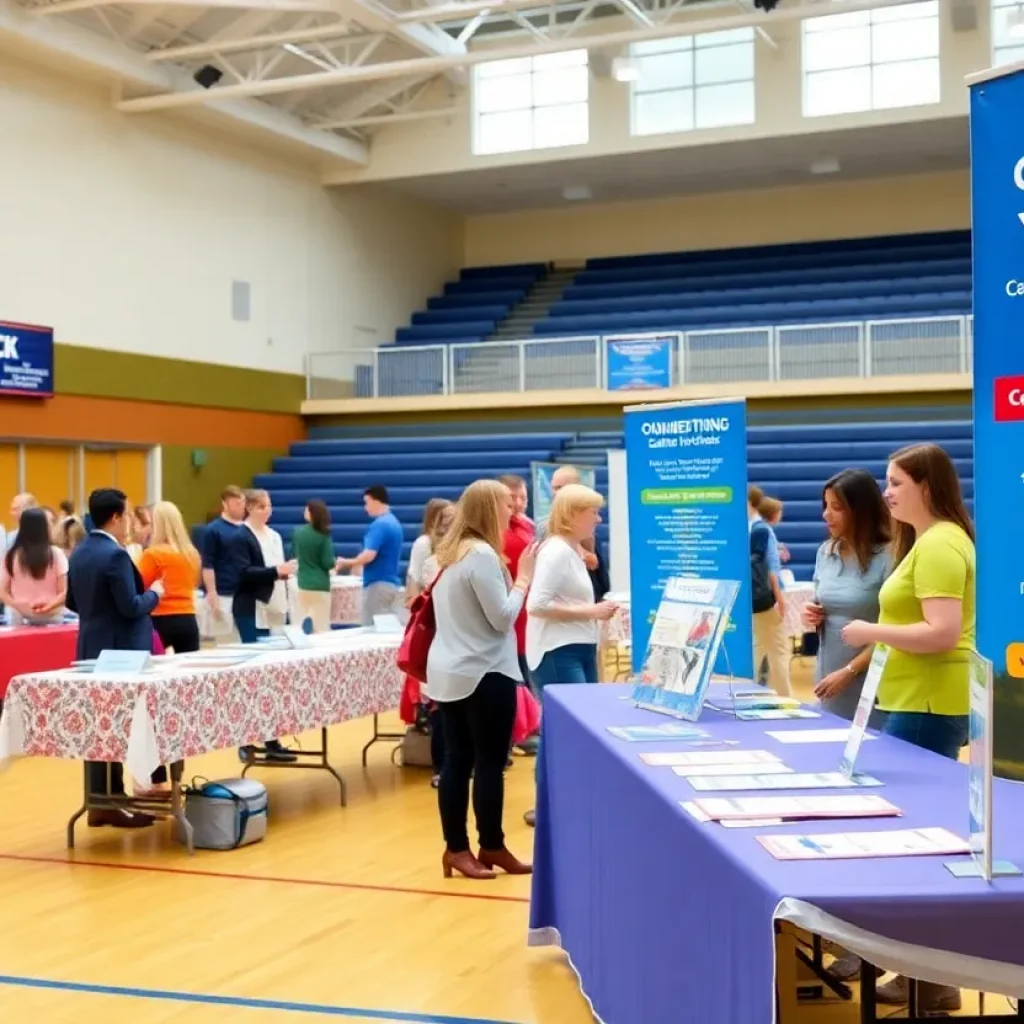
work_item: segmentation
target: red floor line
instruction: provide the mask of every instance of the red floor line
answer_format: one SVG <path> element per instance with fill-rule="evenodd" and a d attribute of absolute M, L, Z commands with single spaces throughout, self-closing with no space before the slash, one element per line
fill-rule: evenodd
<path fill-rule="evenodd" d="M 401 894 L 424 895 L 512 903 L 529 903 L 529 898 L 497 894 L 455 891 L 374 884 L 234 873 L 201 871 L 193 869 L 141 864 L 127 864 L 67 858 L 0 853 L 0 860 L 18 862 L 63 865 L 73 867 L 86 867 L 115 870 L 135 871 L 228 880 L 259 882 Z"/>

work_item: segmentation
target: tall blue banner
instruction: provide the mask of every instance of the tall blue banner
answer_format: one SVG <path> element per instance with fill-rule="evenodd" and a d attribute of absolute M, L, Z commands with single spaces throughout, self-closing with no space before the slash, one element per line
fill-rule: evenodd
<path fill-rule="evenodd" d="M 745 401 L 736 399 L 637 406 L 624 410 L 629 509 L 632 654 L 634 671 L 639 674 L 666 581 L 672 576 L 737 581 L 741 585 L 715 666 L 715 671 L 750 679 L 753 675 L 753 652 L 748 521 L 746 500 L 747 476 Z"/>
<path fill-rule="evenodd" d="M 0 397 L 7 395 L 49 397 L 53 395 L 53 332 L 52 328 L 0 321 Z"/>
<path fill-rule="evenodd" d="M 1024 504 L 1024 464 L 1018 455 L 1024 448 L 1024 120 L 1019 116 L 1024 103 L 1024 73 L 980 75 L 972 86 L 970 111 L 974 302 L 973 381 L 974 425 L 974 516 L 977 533 L 977 644 L 979 652 L 993 663 L 994 761 L 996 773 L 1024 781 L 1024 547 L 1017 541 Z"/>

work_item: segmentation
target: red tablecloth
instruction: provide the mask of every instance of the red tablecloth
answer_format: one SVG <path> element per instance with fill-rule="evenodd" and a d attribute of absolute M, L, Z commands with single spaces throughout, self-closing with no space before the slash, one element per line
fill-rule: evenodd
<path fill-rule="evenodd" d="M 0 699 L 4 698 L 10 680 L 19 675 L 67 668 L 75 658 L 78 625 L 31 627 L 20 627 L 0 633 Z"/>

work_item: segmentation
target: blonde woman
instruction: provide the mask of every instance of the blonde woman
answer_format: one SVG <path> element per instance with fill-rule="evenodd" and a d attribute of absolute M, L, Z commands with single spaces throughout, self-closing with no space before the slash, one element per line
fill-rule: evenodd
<path fill-rule="evenodd" d="M 136 566 L 140 564 L 143 552 L 150 545 L 153 528 L 152 511 L 147 505 L 138 505 L 133 508 L 131 516 L 131 530 L 129 542 L 127 548 L 129 554 Z"/>
<path fill-rule="evenodd" d="M 154 627 L 165 649 L 180 653 L 196 651 L 201 645 L 195 610 L 195 593 L 200 580 L 201 562 L 199 553 L 192 544 L 181 513 L 174 503 L 162 501 L 155 504 L 152 510 L 152 528 L 151 543 L 141 554 L 139 568 L 145 588 L 150 588 L 157 579 L 163 582 L 163 597 L 152 615 Z"/>
<path fill-rule="evenodd" d="M 513 627 L 532 579 L 535 555 L 531 548 L 521 556 L 515 581 L 509 577 L 502 555 L 502 541 L 514 508 L 508 488 L 495 480 L 480 480 L 470 485 L 459 499 L 453 520 L 436 553 L 439 574 L 434 586 L 436 633 L 429 653 L 424 694 L 439 705 L 445 744 L 444 761 L 439 784 L 439 810 L 446 847 L 441 864 L 446 878 L 456 871 L 471 879 L 491 879 L 497 867 L 510 874 L 528 874 L 533 870 L 507 850 L 502 824 L 505 768 L 516 712 L 517 684 L 521 679 Z M 467 828 L 470 780 L 473 776 L 473 801 L 480 843 L 479 857 L 471 853 Z"/>
<path fill-rule="evenodd" d="M 421 533 L 414 542 L 411 548 L 406 581 L 406 604 L 410 605 L 415 598 L 424 588 L 423 578 L 427 559 L 434 551 L 434 535 L 439 517 L 445 510 L 454 507 L 448 500 L 440 498 L 431 498 L 425 506 Z"/>
<path fill-rule="evenodd" d="M 285 564 L 283 539 L 279 533 L 268 525 L 272 508 L 268 491 L 255 489 L 246 491 L 247 515 L 244 525 L 252 532 L 259 544 L 263 556 L 264 566 L 274 568 Z M 279 577 L 275 582 L 268 600 L 258 600 L 255 607 L 256 626 L 258 630 L 278 631 L 287 623 L 288 609 L 288 584 L 285 577 Z"/>
<path fill-rule="evenodd" d="M 195 593 L 201 576 L 201 557 L 191 541 L 180 511 L 172 502 L 160 501 L 148 510 L 151 527 L 149 546 L 141 553 L 138 567 L 145 588 L 150 590 L 158 580 L 163 585 L 163 592 L 159 603 L 151 614 L 153 626 L 167 653 L 186 653 L 199 650 L 200 636 L 195 610 Z M 152 773 L 150 787 L 134 786 L 136 796 L 160 792 L 168 781 L 166 767 L 161 766 Z"/>

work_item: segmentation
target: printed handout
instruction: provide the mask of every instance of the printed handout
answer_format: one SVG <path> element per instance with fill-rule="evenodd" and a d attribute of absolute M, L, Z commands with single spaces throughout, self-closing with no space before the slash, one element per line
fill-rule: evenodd
<path fill-rule="evenodd" d="M 755 771 L 760 775 L 780 775 L 793 773 L 793 769 L 779 761 L 774 761 L 756 765 L 746 764 L 697 764 L 676 766 L 671 769 L 676 775 L 686 778 L 701 776 L 730 776 L 749 775 L 750 771 Z"/>
<path fill-rule="evenodd" d="M 641 742 L 675 740 L 704 739 L 708 737 L 708 733 L 700 728 L 679 723 L 666 723 L 661 725 L 649 726 L 636 726 L 608 727 L 608 731 L 617 738 L 630 742 Z"/>
<path fill-rule="evenodd" d="M 964 854 L 971 852 L 968 842 L 945 829 L 937 827 L 876 832 L 803 835 L 774 835 L 757 837 L 758 842 L 777 860 L 843 859 Z"/>
<path fill-rule="evenodd" d="M 720 791 L 812 789 L 836 789 L 860 787 L 874 787 L 883 785 L 880 781 L 869 776 L 848 777 L 837 771 L 820 773 L 797 773 L 778 775 L 763 775 L 755 774 L 730 776 L 706 776 L 696 777 L 688 780 L 693 788 L 702 791 Z"/>
<path fill-rule="evenodd" d="M 882 797 L 875 795 L 844 795 L 796 797 L 787 796 L 714 798 L 699 799 L 694 803 L 710 821 L 763 819 L 794 820 L 901 816 L 902 810 Z"/>
<path fill-rule="evenodd" d="M 784 730 L 766 731 L 765 735 L 770 737 L 781 743 L 790 744 L 839 743 L 845 743 L 849 736 L 850 728 L 837 728 L 831 729 Z M 866 735 L 864 740 L 872 740 L 877 737 Z"/>
<path fill-rule="evenodd" d="M 639 755 L 644 762 L 652 766 L 667 767 L 699 765 L 732 764 L 760 765 L 781 761 L 777 756 L 767 751 L 759 750 L 748 751 L 740 750 L 736 751 L 665 752 L 647 752 Z"/>

